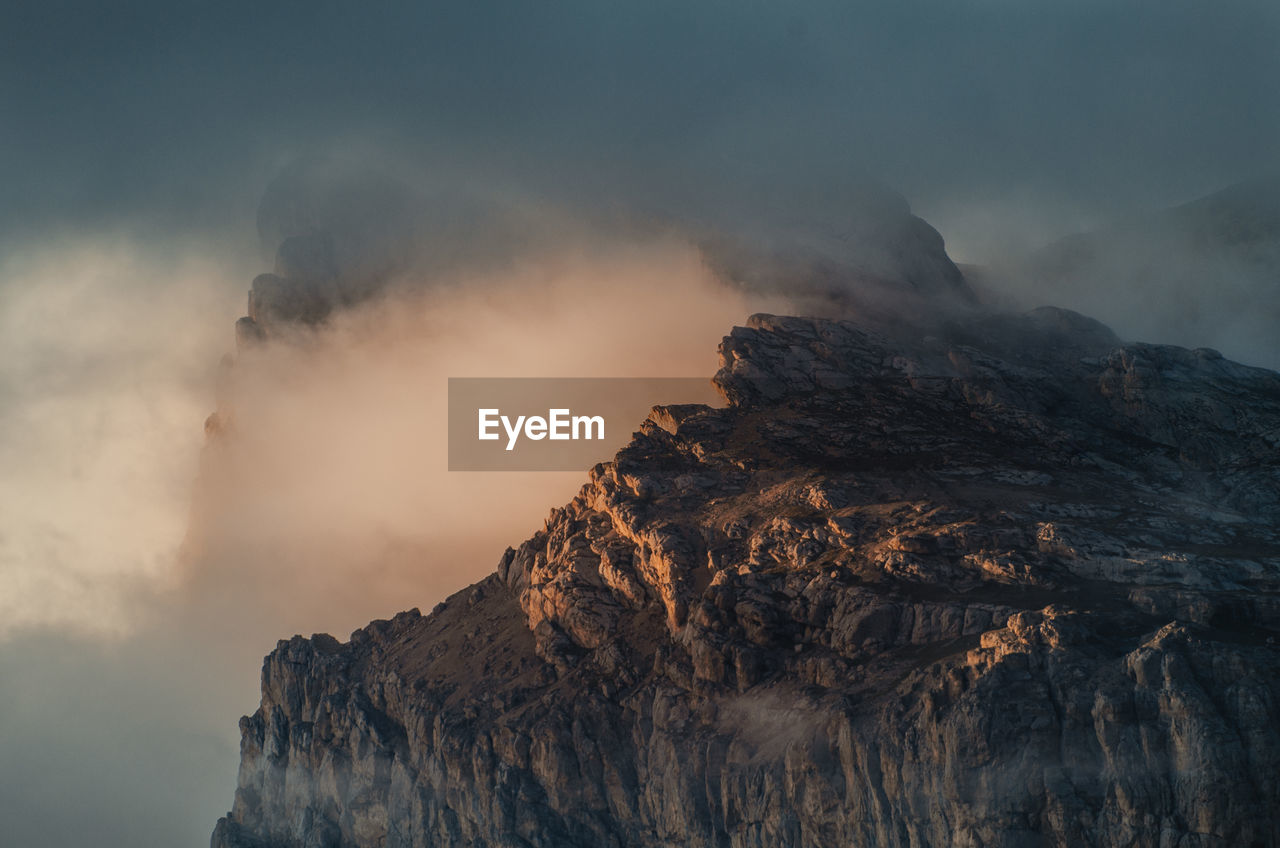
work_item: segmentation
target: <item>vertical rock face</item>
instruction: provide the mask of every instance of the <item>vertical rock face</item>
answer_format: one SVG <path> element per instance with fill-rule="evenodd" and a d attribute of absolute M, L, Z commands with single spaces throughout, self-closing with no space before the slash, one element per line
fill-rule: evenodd
<path fill-rule="evenodd" d="M 845 322 L 759 316 L 724 339 L 718 382 L 728 407 L 659 407 L 614 461 L 596 467 L 579 495 L 500 561 L 496 573 L 422 616 L 415 610 L 358 630 L 345 644 L 325 635 L 282 642 L 264 663 L 261 708 L 242 722 L 242 762 L 233 810 L 217 824 L 212 846 L 732 846 L 1247 846 L 1280 845 L 1280 374 L 1233 364 L 1211 351 L 1122 344 L 1103 326 L 1070 312 L 1047 310 L 887 335 Z"/>

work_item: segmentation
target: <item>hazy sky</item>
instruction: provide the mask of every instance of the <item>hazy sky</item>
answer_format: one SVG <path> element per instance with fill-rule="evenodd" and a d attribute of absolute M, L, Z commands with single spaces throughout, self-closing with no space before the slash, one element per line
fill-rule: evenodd
<path fill-rule="evenodd" d="M 353 626 L 416 604 L 424 609 L 491 567 L 578 486 L 575 475 L 543 475 L 527 485 L 445 477 L 431 434 L 445 375 L 493 373 L 506 356 L 530 373 L 710 375 L 718 337 L 756 305 L 716 288 L 689 246 L 657 235 L 644 245 L 540 244 L 551 216 L 574 220 L 617 210 L 766 219 L 794 199 L 870 177 L 898 190 L 944 235 L 956 259 L 984 262 L 1135 211 L 1165 206 L 1280 168 L 1280 6 L 1272 2 L 1040 2 L 733 2 L 185 3 L 48 3 L 6 3 L 0 13 L 0 823 L 21 846 L 202 845 L 234 789 L 238 714 L 253 711 L 259 661 L 280 636 Z M 246 498 L 227 490 L 208 559 L 177 567 L 218 366 L 254 273 L 270 269 L 255 219 L 264 190 L 289 164 L 319 157 L 366 165 L 413 186 L 464 186 L 540 219 L 518 261 L 453 276 L 451 285 L 344 317 L 305 356 L 287 350 L 255 367 L 243 411 L 257 423 L 239 448 Z M 438 220 L 456 222 L 464 213 L 447 203 Z"/>
<path fill-rule="evenodd" d="M 1005 228 L 1017 239 L 1123 210 L 1188 199 L 1233 181 L 1280 168 L 1280 7 L 1270 2 L 942 0 L 895 2 L 659 2 L 167 3 L 55 3 L 8 4 L 0 23 L 0 181 L 5 187 L 2 230 L 30 234 L 67 226 L 236 231 L 274 171 L 290 157 L 323 150 L 395 151 L 433 171 L 463 172 L 588 199 L 643 197 L 666 203 L 731 181 L 781 188 L 861 169 L 899 189 L 964 252 L 980 253 L 991 230 Z"/>

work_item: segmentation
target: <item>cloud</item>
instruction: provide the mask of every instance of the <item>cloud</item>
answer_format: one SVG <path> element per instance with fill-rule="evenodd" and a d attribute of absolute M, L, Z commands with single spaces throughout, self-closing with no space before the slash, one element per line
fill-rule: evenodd
<path fill-rule="evenodd" d="M 583 473 L 450 473 L 447 469 L 447 379 L 452 376 L 710 376 L 717 367 L 715 344 L 727 326 L 742 322 L 750 311 L 746 298 L 713 278 L 693 245 L 678 238 L 660 237 L 639 245 L 593 242 L 551 244 L 500 271 L 481 270 L 426 287 L 401 285 L 298 338 L 244 351 L 225 384 L 226 433 L 210 448 L 199 487 L 200 507 L 191 545 L 201 587 L 280 583 L 250 602 L 277 605 L 264 611 L 278 628 L 332 629 L 341 634 L 377 615 L 414 604 L 429 606 L 446 593 L 490 571 L 505 547 L 527 536 L 551 506 L 568 500 L 584 482 Z M 598 458 L 607 459 L 629 434 L 619 432 Z"/>
<path fill-rule="evenodd" d="M 158 256 L 127 240 L 59 243 L 6 266 L 3 453 L 4 552 L 0 667 L 7 684 L 0 700 L 0 796 L 9 831 L 40 844 L 196 844 L 228 806 L 234 782 L 236 715 L 254 709 L 259 661 L 279 637 L 327 630 L 342 636 L 369 620 L 412 606 L 426 608 L 493 569 L 503 549 L 539 526 L 549 507 L 567 501 L 584 482 L 584 473 L 449 474 L 445 446 L 447 377 L 460 375 L 711 376 L 718 336 L 750 312 L 744 297 L 713 278 L 688 240 L 659 235 L 637 243 L 562 238 L 496 270 L 483 262 L 427 282 L 403 281 L 320 327 L 245 353 L 221 380 L 230 430 L 202 453 L 200 423 L 214 404 L 218 356 L 227 349 L 249 275 L 194 256 Z M 75 815 L 58 815 L 65 797 L 84 795 Z"/>
<path fill-rule="evenodd" d="M 711 186 L 750 183 L 766 192 L 861 171 L 901 190 L 942 231 L 959 231 L 963 218 L 936 215 L 974 197 L 1017 227 L 1019 196 L 1054 209 L 1082 208 L 1101 217 L 1139 206 L 1162 206 L 1278 166 L 1280 117 L 1271 80 L 1280 75 L 1274 44 L 1280 21 L 1275 4 L 1244 0 L 1216 4 L 1211 13 L 1197 3 L 1051 3 L 962 2 L 742 4 L 711 0 L 604 6 L 591 2 L 381 4 L 375 8 L 232 2 L 197 8 L 133 0 L 109 8 L 80 1 L 13 8 L 0 28 L 0 90 L 8 118 L 0 140 L 0 173 L 11 200 L 0 231 L 29 232 L 53 226 L 129 217 L 160 231 L 235 230 L 281 165 L 300 156 L 345 150 L 394 151 L 431 173 L 473 176 L 578 203 L 614 198 L 691 202 Z"/>
<path fill-rule="evenodd" d="M 146 259 L 127 241 L 107 239 L 53 243 L 45 248 L 9 254 L 0 270 L 0 478 L 0 511 L 5 517 L 0 538 L 0 638 L 29 626 L 53 624 L 84 633 L 118 633 L 144 585 L 166 580 L 180 537 L 200 439 L 193 426 L 212 386 L 212 367 L 226 332 L 209 319 L 232 314 L 210 260 L 191 257 L 175 264 L 158 257 Z"/>
<path fill-rule="evenodd" d="M 1275 340 L 1280 320 L 1280 178 L 1252 180 L 1176 208 L 1132 216 L 1092 232 L 1076 233 L 995 268 L 992 282 L 1027 303 L 1051 302 L 1106 319 L 1124 339 L 1218 349 L 1230 358 L 1270 368 L 1280 368 L 1280 347 Z"/>

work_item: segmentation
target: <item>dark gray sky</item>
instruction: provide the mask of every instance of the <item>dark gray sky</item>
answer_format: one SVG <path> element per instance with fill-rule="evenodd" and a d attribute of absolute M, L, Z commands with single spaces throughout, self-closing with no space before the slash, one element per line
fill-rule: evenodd
<path fill-rule="evenodd" d="M 743 181 L 767 192 L 861 170 L 907 194 L 917 211 L 970 242 L 983 237 L 959 210 L 967 207 L 991 229 L 1058 225 L 1186 199 L 1280 166 L 1280 8 L 1269 2 L 1041 2 L 928 0 L 888 3 L 643 2 L 277 3 L 55 2 L 8 5 L 0 21 L 0 227 L 9 234 L 87 227 L 233 230 L 247 219 L 266 182 L 290 157 L 344 149 L 375 158 L 390 151 L 428 171 L 464 174 L 581 199 L 680 203 L 687 196 Z"/>

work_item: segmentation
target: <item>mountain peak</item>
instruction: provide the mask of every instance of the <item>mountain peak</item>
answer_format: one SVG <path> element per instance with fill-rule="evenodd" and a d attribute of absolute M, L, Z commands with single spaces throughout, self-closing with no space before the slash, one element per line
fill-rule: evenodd
<path fill-rule="evenodd" d="M 285 642 L 266 660 L 262 708 L 242 722 L 243 758 L 235 807 L 214 833 L 214 848 L 323 844 L 633 846 L 877 844 L 1153 844 L 1212 832 L 1231 845 L 1274 840 L 1279 759 L 1253 752 L 1280 750 L 1280 533 L 1280 374 L 1235 364 L 1210 351 L 1120 343 L 1098 323 L 1062 309 L 908 328 L 871 328 L 854 322 L 758 315 L 724 339 L 717 381 L 729 406 L 657 408 L 613 461 L 596 466 L 579 494 L 500 560 L 497 572 L 424 616 L 412 612 L 358 631 L 345 645 L 318 638 Z"/>

